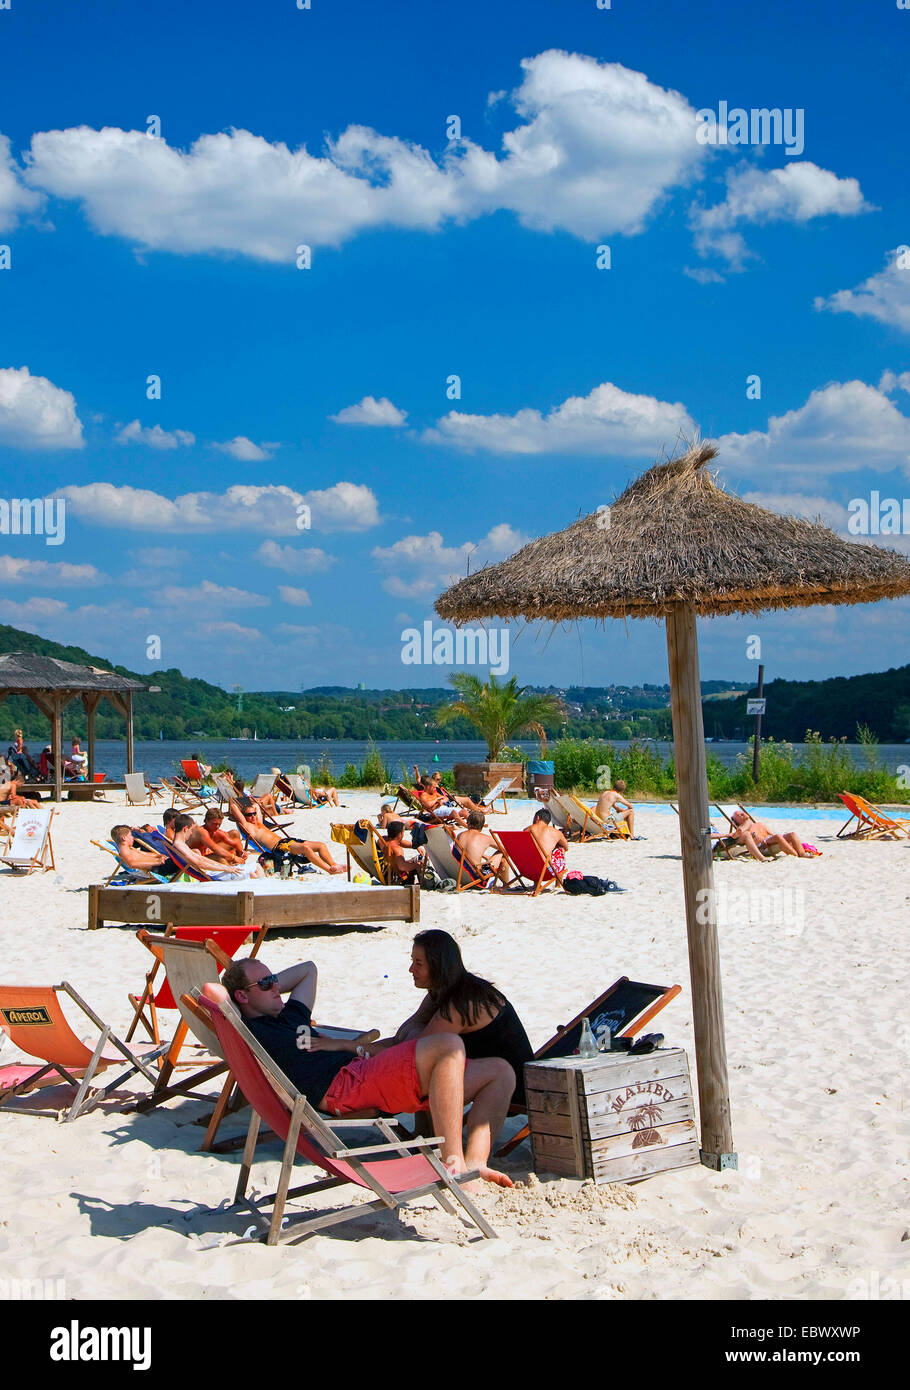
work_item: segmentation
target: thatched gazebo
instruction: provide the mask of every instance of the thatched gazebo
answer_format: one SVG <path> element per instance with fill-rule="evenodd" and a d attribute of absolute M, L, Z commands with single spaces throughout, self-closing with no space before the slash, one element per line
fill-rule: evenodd
<path fill-rule="evenodd" d="M 735 1167 L 729 1099 L 696 628 L 696 617 L 825 604 L 863 603 L 910 594 L 910 563 L 895 552 L 844 541 L 821 524 L 770 513 L 725 491 L 703 466 L 718 454 L 715 446 L 699 442 L 680 457 L 655 466 L 630 484 L 610 509 L 600 509 L 559 532 L 534 540 L 506 561 L 473 574 L 450 587 L 435 604 L 438 615 L 457 624 L 488 617 L 550 620 L 652 617 L 666 621 L 690 969 L 700 1105 L 702 1162 L 713 1168 Z"/>
<path fill-rule="evenodd" d="M 54 762 L 54 799 L 61 800 L 63 781 L 62 728 L 63 709 L 73 698 L 81 697 L 87 718 L 87 775 L 90 783 L 94 775 L 95 715 L 99 701 L 106 697 L 125 718 L 127 739 L 126 770 L 133 772 L 134 751 L 132 698 L 134 692 L 146 689 L 141 683 L 100 668 L 82 666 L 29 652 L 0 653 L 0 702 L 12 695 L 26 695 L 51 723 L 51 745 Z"/>

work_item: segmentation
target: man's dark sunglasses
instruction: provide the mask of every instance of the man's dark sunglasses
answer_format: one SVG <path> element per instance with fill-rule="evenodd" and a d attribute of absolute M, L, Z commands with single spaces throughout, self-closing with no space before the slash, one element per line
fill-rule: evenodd
<path fill-rule="evenodd" d="M 256 987 L 264 991 L 270 990 L 277 982 L 279 977 L 277 974 L 274 973 L 261 977 L 257 980 L 250 982 L 249 988 Z"/>

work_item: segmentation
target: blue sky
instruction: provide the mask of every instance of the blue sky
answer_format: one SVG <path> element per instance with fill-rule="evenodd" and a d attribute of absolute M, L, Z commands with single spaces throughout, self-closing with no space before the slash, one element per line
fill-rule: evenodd
<path fill-rule="evenodd" d="M 401 664 L 402 629 L 422 624 L 447 581 L 611 500 L 629 480 L 695 428 L 720 443 L 720 480 L 764 506 L 821 518 L 844 533 L 851 498 L 907 496 L 910 467 L 910 227 L 905 156 L 910 12 L 891 4 L 699 4 L 574 3 L 350 4 L 239 3 L 34 5 L 17 0 L 0 15 L 0 245 L 9 247 L 9 269 L 0 269 L 0 433 L 7 497 L 65 497 L 66 541 L 0 534 L 0 620 L 84 647 L 143 672 L 161 664 L 250 689 L 323 684 L 438 685 L 446 669 Z M 702 676 L 751 677 L 745 639 L 759 634 L 768 676 L 815 677 L 881 669 L 909 661 L 908 601 L 702 623 Z M 599 684 L 667 679 L 663 629 L 652 621 L 512 633 L 511 669 L 523 682 Z M 802 141 L 702 144 L 697 130 L 720 104 L 804 113 Z M 160 400 L 146 398 L 150 375 L 161 377 Z M 150 636 L 161 638 L 161 661 L 147 659 Z M 610 269 L 597 269 L 597 247 L 610 247 Z M 297 268 L 300 245 L 310 246 L 311 268 Z M 446 396 L 451 374 L 461 378 L 460 399 Z M 878 538 L 910 552 L 908 536 Z"/>

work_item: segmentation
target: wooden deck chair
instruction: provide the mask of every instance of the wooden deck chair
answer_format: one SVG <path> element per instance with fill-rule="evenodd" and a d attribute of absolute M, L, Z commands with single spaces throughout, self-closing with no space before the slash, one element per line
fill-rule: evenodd
<path fill-rule="evenodd" d="M 395 1211 L 418 1197 L 431 1196 L 452 1215 L 454 1199 L 486 1238 L 496 1234 L 462 1188 L 478 1176 L 476 1169 L 452 1179 L 439 1157 L 440 1138 L 401 1139 L 386 1120 L 327 1120 L 308 1103 L 246 1027 L 235 1007 L 227 999 L 216 1003 L 197 992 L 186 1001 L 210 1020 L 227 1061 L 252 1109 L 233 1205 L 251 1210 L 265 1244 L 273 1246 L 282 1240 L 296 1241 L 335 1224 L 386 1209 Z M 284 1153 L 277 1191 L 257 1200 L 246 1194 L 261 1121 L 284 1140 Z M 338 1187 L 347 1183 L 371 1191 L 375 1200 L 317 1214 L 307 1211 L 284 1215 L 288 1198 Z M 321 1169 L 326 1176 L 292 1189 L 289 1184 L 296 1155 Z M 350 1148 L 337 1131 L 352 1127 L 376 1127 L 383 1141 Z"/>
<path fill-rule="evenodd" d="M 295 803 L 302 808 L 309 809 L 315 808 L 318 804 L 312 794 L 311 787 L 301 774 L 294 774 L 288 773 L 284 775 L 284 779 L 291 788 Z"/>
<path fill-rule="evenodd" d="M 494 814 L 508 814 L 508 808 L 505 793 L 512 785 L 513 778 L 509 777 L 502 778 L 480 798 L 480 804 L 484 809 L 485 813 Z M 495 802 L 502 800 L 502 811 L 496 811 Z"/>
<path fill-rule="evenodd" d="M 583 1022 L 587 1017 L 596 1038 L 609 1026 L 612 1037 L 633 1038 L 664 1008 L 681 993 L 681 985 L 666 986 L 631 980 L 623 975 L 569 1023 L 560 1027 L 553 1036 L 534 1053 L 533 1061 L 566 1057 L 575 1053 L 579 1044 Z M 497 1157 L 506 1156 L 528 1136 L 530 1127 L 526 1125 L 497 1150 Z M 521 1106 L 512 1106 L 508 1112 L 513 1115 L 526 1113 Z"/>
<path fill-rule="evenodd" d="M 397 809 L 400 800 L 407 810 L 416 818 L 428 824 L 441 824 L 439 818 L 433 813 L 425 810 L 411 790 L 399 784 L 393 809 Z"/>
<path fill-rule="evenodd" d="M 125 884 L 146 884 L 165 883 L 170 881 L 169 876 L 150 869 L 136 870 L 123 863 L 116 846 L 113 842 L 102 843 L 91 839 L 90 843 L 101 851 L 113 856 L 116 861 L 115 866 L 102 886 L 106 886 Z"/>
<path fill-rule="evenodd" d="M 183 806 L 192 809 L 200 805 L 200 798 L 186 789 L 184 784 L 178 784 L 177 778 L 169 779 L 162 776 L 160 780 L 160 784 L 166 793 L 171 795 L 171 808 Z"/>
<path fill-rule="evenodd" d="M 484 889 L 496 880 L 492 875 L 484 876 L 476 864 L 469 859 L 448 827 L 440 825 L 426 827 L 428 860 L 439 877 L 455 880 L 457 893 L 472 888 Z"/>
<path fill-rule="evenodd" d="M 229 962 L 244 943 L 254 938 L 249 954 L 251 958 L 257 955 L 268 928 L 240 926 L 176 926 L 170 922 L 163 935 L 143 928 L 136 931 L 137 940 L 152 954 L 154 961 L 147 974 L 141 995 L 127 994 L 135 1013 L 124 1038 L 129 1043 L 140 1022 L 152 1041 L 161 1042 L 158 1011 L 176 1011 L 177 1004 L 165 972 L 160 980 L 159 976 L 164 966 L 163 943 L 170 940 L 189 941 L 196 943 L 212 940 Z"/>
<path fill-rule="evenodd" d="M 735 812 L 742 812 L 751 819 L 755 819 L 751 811 L 739 803 L 711 803 L 727 824 L 726 836 L 722 836 L 723 843 L 718 846 L 720 854 L 734 859 L 752 858 L 747 847 L 743 845 L 735 838 L 738 833 L 738 828 L 732 817 Z M 784 852 L 778 844 L 762 851 L 767 857 L 775 858 Z"/>
<path fill-rule="evenodd" d="M 55 808 L 43 806 L 37 809 L 20 808 L 16 817 L 13 832 L 7 848 L 0 857 L 0 861 L 15 871 L 24 871 L 27 875 L 40 868 L 45 871 L 55 868 L 51 831 L 51 823 Z"/>
<path fill-rule="evenodd" d="M 722 858 L 734 860 L 744 857 L 750 858 L 749 849 L 736 838 L 736 826 L 725 816 L 726 825 L 724 829 L 718 830 L 712 819 L 709 826 L 712 840 L 712 849 L 713 857 L 717 859 Z M 680 813 L 676 803 L 670 802 L 671 807 L 679 817 Z"/>
<path fill-rule="evenodd" d="M 249 789 L 249 795 L 254 798 L 270 794 L 274 789 L 276 778 L 274 774 L 258 774 L 253 784 Z"/>
<path fill-rule="evenodd" d="M 205 784 L 207 780 L 207 776 L 203 771 L 198 759 L 181 759 L 180 763 L 185 778 L 187 782 L 194 786 L 201 786 Z"/>
<path fill-rule="evenodd" d="M 552 856 L 545 856 L 528 829 L 518 831 L 489 831 L 491 836 L 503 854 L 512 875 L 506 885 L 491 886 L 491 891 L 499 892 L 518 887 L 536 896 L 558 884 L 562 888 L 563 872 L 556 871 L 551 862 Z"/>
<path fill-rule="evenodd" d="M 161 787 L 147 782 L 143 772 L 124 773 L 126 805 L 131 806 L 152 805 L 164 795 Z"/>
<path fill-rule="evenodd" d="M 581 842 L 600 839 L 631 838 L 625 822 L 617 822 L 611 818 L 605 821 L 599 816 L 593 808 L 587 806 L 571 793 L 558 793 L 553 791 L 547 804 L 555 818 L 554 806 L 560 811 L 567 824 L 560 826 L 569 838 L 576 838 Z"/>
<path fill-rule="evenodd" d="M 837 833 L 837 838 L 853 838 L 857 840 L 910 837 L 910 820 L 888 816 L 885 812 L 859 795 L 842 792 L 838 794 L 852 815 Z M 845 833 L 855 819 L 857 823 L 856 828 L 852 833 Z"/>
<path fill-rule="evenodd" d="M 331 824 L 331 840 L 344 846 L 346 855 L 348 881 L 351 881 L 352 861 L 358 866 L 358 870 L 366 873 L 384 886 L 390 886 L 393 878 L 388 858 L 383 848 L 384 840 L 368 820 L 362 819 L 354 824 Z"/>
<path fill-rule="evenodd" d="M 22 1052 L 41 1060 L 43 1065 L 0 1067 L 0 1107 L 14 1096 L 25 1093 L 42 1084 L 52 1084 L 47 1078 L 53 1074 L 77 1088 L 75 1099 L 68 1108 L 55 1107 L 33 1113 L 53 1113 L 66 1122 L 95 1108 L 130 1077 L 140 1071 L 153 1086 L 158 1078 L 149 1064 L 167 1050 L 168 1044 L 149 1044 L 131 1048 L 112 1031 L 67 982 L 58 985 L 47 987 L 0 986 L 0 1028 Z M 65 994 L 97 1028 L 97 1035 L 82 1041 L 73 1031 L 63 1011 L 59 996 Z M 123 1059 L 129 1063 L 128 1069 L 105 1086 L 94 1086 L 99 1073 Z"/>

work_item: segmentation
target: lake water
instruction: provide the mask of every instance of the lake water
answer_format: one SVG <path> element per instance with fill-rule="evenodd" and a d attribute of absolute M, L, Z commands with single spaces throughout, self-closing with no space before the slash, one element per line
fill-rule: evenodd
<path fill-rule="evenodd" d="M 276 766 L 289 772 L 306 763 L 315 772 L 324 755 L 335 777 L 339 777 L 347 763 L 363 764 L 368 746 L 364 740 L 250 740 L 135 741 L 135 767 L 152 777 L 171 776 L 179 759 L 199 755 L 206 764 L 228 763 L 245 781 Z M 412 777 L 415 761 L 421 768 L 448 771 L 458 762 L 484 761 L 487 746 L 479 740 L 443 742 L 423 741 L 387 741 L 379 744 L 380 752 L 395 781 Z M 125 741 L 98 741 L 96 745 L 96 768 L 113 780 L 121 780 L 125 769 Z M 877 749 L 878 758 L 893 774 L 905 766 L 910 774 L 910 744 L 881 745 Z M 752 755 L 747 743 L 708 743 L 707 752 L 727 765 L 734 765 L 740 755 Z M 862 745 L 844 745 L 858 768 L 867 766 Z M 666 760 L 672 753 L 672 743 L 647 741 Z M 538 742 L 517 742 L 533 757 L 537 757 Z M 630 747 L 629 741 L 613 740 L 613 746 L 620 749 Z M 806 745 L 795 745 L 797 751 L 805 751 Z"/>

